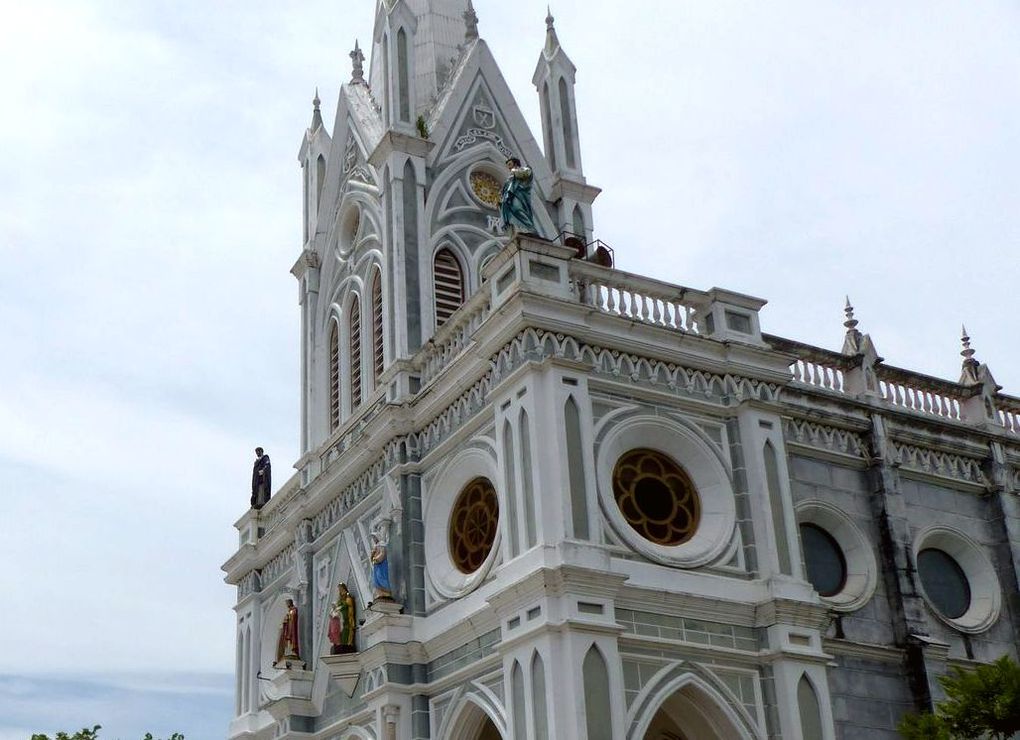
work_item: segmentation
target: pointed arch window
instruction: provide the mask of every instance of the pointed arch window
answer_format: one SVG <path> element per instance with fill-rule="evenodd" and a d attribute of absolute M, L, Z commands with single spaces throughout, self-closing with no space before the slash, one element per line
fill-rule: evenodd
<path fill-rule="evenodd" d="M 335 321 L 331 321 L 329 345 L 329 387 L 330 409 L 330 432 L 335 431 L 339 425 L 340 413 L 340 384 L 339 377 L 340 373 L 339 342 L 339 335 L 338 326 Z"/>
<path fill-rule="evenodd" d="M 460 264 L 452 252 L 447 248 L 443 248 L 436 255 L 434 261 L 435 315 L 437 329 L 442 326 L 463 303 L 465 292 L 463 274 Z"/>
<path fill-rule="evenodd" d="M 325 178 L 326 163 L 324 155 L 320 154 L 317 159 L 316 166 L 316 200 L 317 206 L 321 201 L 321 199 Z"/>
<path fill-rule="evenodd" d="M 410 122 L 411 118 L 410 103 L 409 60 L 407 34 L 403 28 L 398 31 L 397 38 L 398 89 L 400 121 Z"/>
<path fill-rule="evenodd" d="M 591 646 L 583 662 L 582 670 L 585 692 L 584 699 L 588 740 L 612 740 L 612 721 L 610 685 L 606 661 L 597 647 Z"/>
<path fill-rule="evenodd" d="M 563 131 L 564 144 L 566 163 L 567 167 L 572 168 L 576 166 L 575 154 L 574 131 L 570 103 L 568 87 L 565 79 L 561 77 L 559 81 L 559 93 Z"/>
<path fill-rule="evenodd" d="M 383 307 L 381 270 L 376 269 L 373 275 L 371 287 L 372 322 L 373 386 L 377 386 L 384 369 Z"/>
<path fill-rule="evenodd" d="M 546 148 L 546 155 L 554 172 L 558 169 L 557 164 L 555 142 L 553 134 L 552 115 L 552 108 L 548 82 L 543 83 L 541 101 L 541 105 L 543 117 L 543 125 Z"/>
<path fill-rule="evenodd" d="M 350 342 L 349 365 L 351 407 L 352 411 L 361 404 L 362 399 L 361 344 L 361 311 L 359 298 L 356 294 L 350 303 L 349 322 L 349 334 Z"/>

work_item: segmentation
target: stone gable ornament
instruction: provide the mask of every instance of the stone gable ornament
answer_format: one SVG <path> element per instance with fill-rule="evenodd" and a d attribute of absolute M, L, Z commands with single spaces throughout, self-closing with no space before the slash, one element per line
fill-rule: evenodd
<path fill-rule="evenodd" d="M 473 118 L 475 123 L 479 126 L 485 129 L 493 129 L 496 123 L 495 116 L 495 112 L 490 108 L 483 104 L 478 104 L 473 107 Z"/>

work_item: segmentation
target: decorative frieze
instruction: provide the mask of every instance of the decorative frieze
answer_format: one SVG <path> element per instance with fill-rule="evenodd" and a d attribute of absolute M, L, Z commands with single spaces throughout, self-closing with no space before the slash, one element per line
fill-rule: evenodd
<path fill-rule="evenodd" d="M 981 460 L 947 452 L 914 446 L 893 441 L 891 446 L 895 464 L 930 475 L 989 488 L 990 482 L 984 471 Z"/>
<path fill-rule="evenodd" d="M 292 566 L 296 546 L 292 542 L 273 558 L 261 569 L 262 581 L 265 584 L 271 583 L 285 571 Z"/>
<path fill-rule="evenodd" d="M 832 453 L 868 460 L 870 456 L 867 444 L 859 433 L 853 431 L 820 424 L 804 420 L 791 418 L 784 420 L 784 428 L 786 439 L 792 443 Z"/>

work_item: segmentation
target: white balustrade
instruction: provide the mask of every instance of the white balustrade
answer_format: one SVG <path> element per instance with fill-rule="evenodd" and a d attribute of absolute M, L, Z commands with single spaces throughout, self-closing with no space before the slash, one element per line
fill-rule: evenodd
<path fill-rule="evenodd" d="M 652 325 L 683 332 L 697 333 L 697 305 L 705 302 L 701 291 L 695 291 L 642 277 L 581 262 L 572 262 L 570 266 L 570 278 L 580 302 L 605 313 Z"/>

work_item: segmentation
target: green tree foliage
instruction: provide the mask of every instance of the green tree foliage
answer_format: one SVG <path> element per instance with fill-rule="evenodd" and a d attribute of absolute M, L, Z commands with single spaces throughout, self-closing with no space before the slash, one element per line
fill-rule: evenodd
<path fill-rule="evenodd" d="M 92 729 L 84 728 L 72 735 L 65 732 L 58 732 L 53 740 L 98 740 L 99 736 L 100 725 L 95 725 Z M 33 734 L 30 740 L 51 740 L 49 736 L 45 734 Z M 174 733 L 166 740 L 185 740 L 184 734 Z M 143 740 L 156 740 L 151 733 L 146 733 Z"/>
<path fill-rule="evenodd" d="M 972 670 L 954 669 L 952 673 L 939 679 L 947 698 L 937 703 L 934 714 L 906 715 L 898 727 L 900 734 L 909 740 L 1005 740 L 1020 732 L 1020 666 L 1006 655 L 991 664 L 979 666 Z"/>

